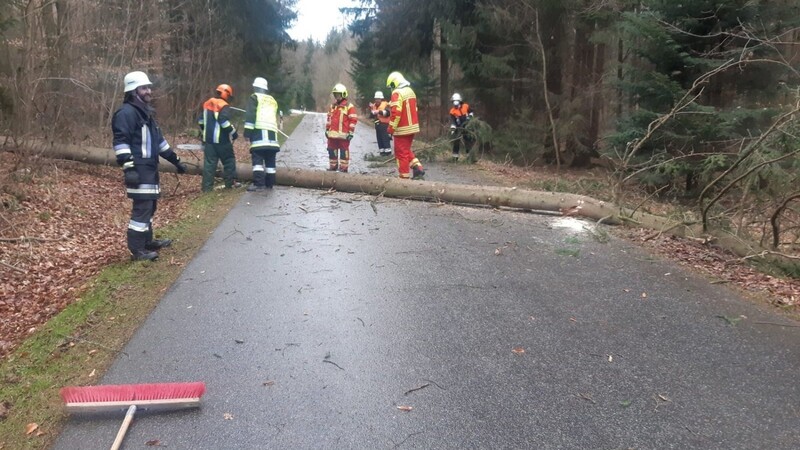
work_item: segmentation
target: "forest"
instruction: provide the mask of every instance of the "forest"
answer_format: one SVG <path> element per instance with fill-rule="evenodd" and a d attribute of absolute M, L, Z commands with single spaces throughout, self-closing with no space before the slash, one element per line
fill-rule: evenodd
<path fill-rule="evenodd" d="M 607 170 L 613 186 L 606 198 L 625 205 L 632 190 L 681 206 L 681 222 L 702 225 L 703 229 L 724 229 L 791 259 L 800 246 L 799 193 L 800 7 L 797 1 L 709 0 L 428 0 L 363 0 L 343 11 L 349 19 L 348 29 L 332 29 L 325 42 L 295 41 L 286 32 L 297 19 L 294 0 L 0 0 L 0 128 L 7 139 L 39 138 L 59 142 L 107 146 L 110 116 L 121 101 L 121 79 L 128 70 L 146 70 L 156 80 L 159 121 L 175 133 L 193 134 L 193 117 L 216 84 L 226 82 L 245 94 L 254 75 L 268 78 L 272 93 L 283 107 L 325 111 L 331 85 L 342 81 L 351 87 L 351 98 L 364 109 L 375 90 L 384 90 L 387 73 L 402 70 L 417 92 L 422 123 L 421 139 L 434 143 L 445 139 L 450 95 L 458 91 L 478 114 L 470 129 L 479 142 L 479 157 L 526 167 L 543 167 L 556 173 L 599 167 Z"/>
<path fill-rule="evenodd" d="M 344 83 L 365 124 L 371 127 L 366 108 L 376 90 L 388 96 L 387 74 L 400 70 L 416 91 L 421 127 L 414 149 L 427 167 L 487 180 L 483 186 L 461 184 L 461 198 L 476 199 L 481 190 L 494 198 L 498 216 L 510 205 L 498 193 L 521 198 L 580 199 L 584 219 L 629 225 L 593 227 L 589 238 L 605 244 L 617 237 L 645 248 L 649 257 L 634 261 L 645 272 L 653 259 L 664 257 L 748 297 L 796 319 L 800 308 L 800 1 L 792 0 L 355 0 L 341 10 L 346 22 L 332 18 L 325 40 L 294 40 L 289 32 L 298 21 L 297 0 L 0 0 L 0 391 L 0 448 L 49 448 L 65 419 L 57 387 L 95 383 L 230 210 L 247 194 L 237 188 L 202 193 L 198 174 L 203 154 L 181 153 L 192 166 L 189 174 L 163 173 L 156 228 L 175 242 L 156 263 L 132 262 L 124 238 L 131 211 L 119 169 L 113 163 L 111 119 L 123 100 L 123 77 L 130 71 L 145 71 L 152 81 L 157 120 L 170 144 L 199 143 L 196 120 L 202 104 L 222 82 L 234 87 L 233 106 L 244 109 L 254 77 L 264 77 L 286 116 L 285 133 L 290 134 L 303 120 L 296 110 L 326 112 L 334 83 Z M 476 113 L 466 129 L 477 143 L 466 160 L 450 161 L 449 111 L 453 94 L 458 92 Z M 436 200 L 431 209 L 463 202 L 442 196 L 441 180 L 391 180 L 407 198 Z M 337 173 L 357 186 L 370 216 L 387 192 L 388 176 Z M 717 321 L 731 333 L 744 333 L 747 317 L 731 307 L 702 323 Z M 99 156 L 94 165 L 59 158 L 66 149 L 91 150 Z M 240 164 L 250 164 L 247 144 L 240 138 L 233 147 Z M 391 162 L 363 159 L 375 172 L 392 173 Z M 318 196 L 344 193 L 343 183 L 323 189 L 315 182 Z M 431 197 L 407 195 L 408 186 L 430 189 Z M 555 248 L 563 258 L 579 258 L 578 249 Z M 590 277 L 618 268 L 585 266 Z M 571 216 L 578 206 L 550 210 L 553 215 Z M 636 302 L 662 307 L 643 291 Z M 759 325 L 792 329 L 798 325 L 763 321 Z M 304 174 L 325 175 L 331 172 L 304 169 Z M 534 207 L 514 206 L 521 216 Z M 289 177 L 279 158 L 278 175 Z M 366 192 L 369 178 L 381 182 Z M 581 287 L 564 286 L 564 296 Z M 503 245 L 488 258 L 501 258 Z M 303 187 L 295 181 L 278 184 Z M 162 446 L 158 439 L 144 445 Z"/>

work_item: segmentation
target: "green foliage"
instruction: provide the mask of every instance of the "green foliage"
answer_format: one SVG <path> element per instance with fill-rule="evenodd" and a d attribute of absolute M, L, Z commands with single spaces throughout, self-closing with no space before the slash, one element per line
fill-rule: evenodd
<path fill-rule="evenodd" d="M 533 110 L 529 108 L 523 108 L 518 110 L 501 125 L 502 133 L 495 134 L 493 147 L 495 151 L 508 156 L 510 160 L 517 164 L 528 166 L 542 161 L 545 155 L 545 149 L 542 142 L 544 131 L 533 116 Z"/>
<path fill-rule="evenodd" d="M 687 176 L 687 189 L 694 185 L 688 180 L 709 181 L 732 163 L 731 153 L 736 153 L 740 145 L 768 129 L 778 114 L 778 108 L 752 107 L 754 101 L 764 100 L 774 102 L 780 85 L 776 80 L 789 76 L 787 68 L 776 64 L 741 64 L 720 72 L 697 86 L 693 85 L 699 77 L 740 58 L 770 58 L 783 60 L 775 47 L 750 39 L 733 37 L 746 28 L 774 37 L 790 27 L 789 23 L 780 20 L 785 11 L 770 5 L 744 0 L 714 1 L 714 8 L 704 1 L 675 2 L 653 0 L 644 2 L 643 7 L 622 14 L 617 29 L 627 48 L 635 57 L 621 67 L 623 75 L 615 85 L 631 107 L 627 113 L 617 119 L 617 129 L 609 138 L 606 154 L 624 164 L 623 170 L 631 170 L 646 164 L 654 168 L 639 177 L 647 185 L 663 186 L 672 184 L 674 177 Z M 654 121 L 667 113 L 671 117 L 657 128 L 652 127 Z M 643 144 L 636 155 L 628 153 L 636 142 Z"/>
<path fill-rule="evenodd" d="M 335 54 L 339 49 L 343 42 L 344 35 L 336 30 L 331 30 L 328 34 L 323 46 L 324 54 L 329 56 Z"/>

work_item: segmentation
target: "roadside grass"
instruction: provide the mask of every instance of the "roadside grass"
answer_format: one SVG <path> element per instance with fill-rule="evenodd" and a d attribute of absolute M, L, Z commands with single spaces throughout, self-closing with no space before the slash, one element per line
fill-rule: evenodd
<path fill-rule="evenodd" d="M 299 124 L 302 121 L 303 115 L 290 115 L 283 118 L 283 127 L 281 131 L 287 135 L 291 135 L 295 129 Z M 279 133 L 278 139 L 281 146 L 284 144 L 287 138 L 283 135 Z"/>
<path fill-rule="evenodd" d="M 76 301 L 50 320 L 29 337 L 10 355 L 0 362 L 0 449 L 47 449 L 55 440 L 67 419 L 58 391 L 63 386 L 97 384 L 122 349 L 213 231 L 243 194 L 243 190 L 216 190 L 192 200 L 182 220 L 159 229 L 159 233 L 175 239 L 173 245 L 162 253 L 157 262 L 118 263 L 109 266 L 84 286 Z M 303 118 L 299 116 L 284 117 L 283 132 L 290 135 Z M 279 140 L 282 145 L 286 138 L 280 135 Z"/>
<path fill-rule="evenodd" d="M 66 417 L 58 391 L 61 386 L 96 384 L 121 350 L 212 232 L 242 195 L 242 190 L 222 190 L 200 196 L 190 204 L 184 219 L 160 230 L 176 240 L 156 262 L 118 263 L 108 267 L 85 286 L 79 298 L 26 340 L 7 358 L 0 363 L 1 410 L 5 410 L 4 418 L 0 414 L 0 449 L 44 449 L 52 444 L 65 422 Z M 36 423 L 37 428 L 30 433 L 26 433 L 32 426 Z"/>

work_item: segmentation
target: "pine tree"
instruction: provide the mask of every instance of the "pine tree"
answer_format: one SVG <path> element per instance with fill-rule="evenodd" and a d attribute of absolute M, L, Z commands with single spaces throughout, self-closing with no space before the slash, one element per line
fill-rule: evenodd
<path fill-rule="evenodd" d="M 781 59 L 776 46 L 757 39 L 756 33 L 766 39 L 779 35 L 791 25 L 781 19 L 787 16 L 787 7 L 745 0 L 710 1 L 702 0 L 675 2 L 664 0 L 643 1 L 639 8 L 625 13 L 619 25 L 620 35 L 634 56 L 624 67 L 624 76 L 618 85 L 630 109 L 619 121 L 606 152 L 613 158 L 620 154 L 628 171 L 654 164 L 654 170 L 642 171 L 642 181 L 657 187 L 670 186 L 679 176 L 685 180 L 684 189 L 691 192 L 711 174 L 730 163 L 730 158 L 719 154 L 735 155 L 742 142 L 765 131 L 779 112 L 780 106 L 774 102 L 780 86 L 778 80 L 787 77 L 787 67 L 765 61 Z M 652 126 L 658 119 L 659 127 Z"/>

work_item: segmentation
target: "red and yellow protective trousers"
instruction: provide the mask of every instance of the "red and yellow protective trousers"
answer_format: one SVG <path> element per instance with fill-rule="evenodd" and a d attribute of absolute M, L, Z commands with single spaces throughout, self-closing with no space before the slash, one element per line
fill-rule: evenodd
<path fill-rule="evenodd" d="M 357 114 L 355 106 L 343 98 L 333 104 L 327 116 L 326 125 L 327 147 L 329 158 L 329 170 L 333 171 L 338 170 L 342 172 L 347 172 L 349 168 L 349 163 L 350 157 L 349 146 L 356 127 L 357 119 Z"/>
<path fill-rule="evenodd" d="M 391 111 L 388 129 L 388 133 L 394 136 L 395 154 L 400 178 L 411 178 L 411 169 L 417 167 L 421 170 L 422 166 L 411 149 L 414 137 L 420 130 L 417 109 L 416 95 L 410 86 L 402 86 L 395 89 L 392 93 L 389 105 Z"/>
<path fill-rule="evenodd" d="M 328 138 L 327 142 L 327 146 L 329 157 L 329 170 L 334 171 L 348 172 L 349 168 L 350 153 L 349 150 L 350 142 L 346 139 L 332 138 Z"/>

